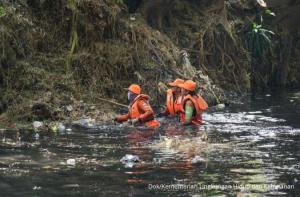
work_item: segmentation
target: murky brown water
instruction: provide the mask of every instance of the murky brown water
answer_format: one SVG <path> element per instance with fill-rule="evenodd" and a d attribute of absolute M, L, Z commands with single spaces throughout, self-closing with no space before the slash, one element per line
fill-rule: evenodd
<path fill-rule="evenodd" d="M 300 155 L 300 93 L 290 92 L 259 96 L 248 102 L 232 106 L 224 111 L 211 111 L 203 116 L 207 123 L 199 128 L 191 127 L 184 128 L 177 124 L 175 120 L 163 119 L 163 126 L 158 130 L 150 130 L 118 127 L 114 125 L 104 125 L 92 130 L 75 129 L 71 132 L 53 135 L 46 135 L 23 131 L 18 135 L 14 132 L 2 132 L 0 136 L 0 196 L 154 196 L 234 196 L 238 195 L 263 196 L 297 196 L 300 191 L 299 187 Z M 139 156 L 138 162 L 119 161 L 127 154 Z M 208 143 L 202 141 L 204 133 L 208 133 Z M 285 185 L 285 189 L 275 188 Z M 289 189 L 288 185 L 295 188 Z"/>

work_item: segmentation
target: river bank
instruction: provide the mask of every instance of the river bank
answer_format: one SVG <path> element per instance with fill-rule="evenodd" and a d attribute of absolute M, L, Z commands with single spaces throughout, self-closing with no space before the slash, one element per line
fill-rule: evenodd
<path fill-rule="evenodd" d="M 103 0 L 99 1 L 68 1 L 64 0 L 55 1 L 2 1 L 0 14 L 1 32 L 0 81 L 0 127 L 15 128 L 21 125 L 32 125 L 33 121 L 52 122 L 66 122 L 88 116 L 97 121 L 108 120 L 120 111 L 114 106 L 101 102 L 96 98 L 105 98 L 126 104 L 126 93 L 123 88 L 134 82 L 142 85 L 143 91 L 151 96 L 152 105 L 159 106 L 164 102 L 168 82 L 177 78 L 192 79 L 207 91 L 201 93 L 211 106 L 220 103 L 230 103 L 232 97 L 237 98 L 251 90 L 253 83 L 261 89 L 271 86 L 298 86 L 298 44 L 299 38 L 294 20 L 296 12 L 288 13 L 290 20 L 279 20 L 286 16 L 286 10 L 299 5 L 288 2 L 277 4 L 272 1 L 268 2 L 278 14 L 278 19 L 266 18 L 266 26 L 278 34 L 274 37 L 274 47 L 267 54 L 263 62 L 253 61 L 250 52 L 245 45 L 245 32 L 255 19 L 257 6 L 254 2 L 215 0 L 217 1 L 167 1 L 145 2 L 140 5 L 136 20 L 130 20 L 126 5 L 120 1 Z M 289 53 L 279 52 L 283 44 Z M 287 36 L 291 39 L 283 40 Z"/>

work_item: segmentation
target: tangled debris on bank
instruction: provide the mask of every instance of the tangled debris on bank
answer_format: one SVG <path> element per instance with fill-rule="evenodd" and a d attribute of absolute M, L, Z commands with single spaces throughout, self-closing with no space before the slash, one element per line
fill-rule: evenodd
<path fill-rule="evenodd" d="M 8 127 L 14 127 L 16 123 L 27 123 L 35 120 L 46 121 L 64 121 L 70 119 L 77 119 L 85 115 L 91 116 L 99 120 L 110 119 L 118 108 L 102 102 L 96 98 L 103 97 L 125 103 L 126 95 L 122 88 L 133 82 L 141 84 L 144 91 L 150 94 L 154 106 L 164 102 L 164 95 L 167 82 L 177 77 L 194 79 L 206 90 L 203 94 L 211 105 L 226 101 L 227 92 L 243 94 L 251 89 L 251 65 L 253 61 L 244 44 L 243 37 L 239 31 L 242 25 L 250 23 L 255 5 L 240 1 L 209 0 L 193 1 L 171 1 L 167 0 L 149 1 L 142 3 L 138 10 L 137 21 L 129 21 L 127 7 L 122 1 L 100 0 L 61 0 L 55 1 L 47 0 L 41 1 L 37 0 L 17 1 L 12 2 L 4 0 L 1 6 L 4 11 L 0 18 L 0 38 L 1 42 L 0 71 L 0 89 L 1 93 L 0 104 L 0 125 Z M 283 85 L 298 84 L 297 78 L 298 72 L 291 72 L 299 62 L 292 53 L 297 52 L 298 45 L 293 44 L 289 46 L 290 54 L 280 53 L 280 61 L 287 61 L 283 56 L 287 55 L 291 58 L 285 64 L 290 66 L 286 72 Z M 272 69 L 287 69 L 280 66 L 276 58 L 266 60 L 262 65 L 272 65 Z M 273 80 L 263 76 L 257 80 L 257 84 L 261 83 L 263 77 L 265 85 L 272 85 Z M 266 67 L 257 70 L 261 75 L 270 73 Z M 72 106 L 72 110 L 66 110 L 68 106 Z M 300 37 L 292 37 L 293 33 L 288 34 L 294 39 Z M 246 15 L 241 11 L 246 10 Z"/>

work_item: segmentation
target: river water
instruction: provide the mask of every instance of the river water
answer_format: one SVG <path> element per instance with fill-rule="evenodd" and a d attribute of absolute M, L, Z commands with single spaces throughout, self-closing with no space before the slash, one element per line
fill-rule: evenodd
<path fill-rule="evenodd" d="M 28 131 L 24 131 L 19 134 L 14 132 L 2 132 L 0 138 L 0 196 L 155 196 L 299 196 L 300 188 L 300 150 L 300 92 L 275 92 L 268 94 L 258 95 L 242 103 L 237 103 L 220 111 L 212 109 L 204 115 L 205 124 L 198 128 L 181 126 L 171 119 L 161 119 L 162 127 L 157 130 L 150 130 L 127 127 L 126 128 L 115 125 L 104 125 L 91 129 L 79 129 L 73 128 L 72 132 L 53 134 L 38 134 Z M 121 160 L 127 153 L 138 157 L 137 161 L 133 162 Z M 207 133 L 208 142 L 204 141 Z"/>

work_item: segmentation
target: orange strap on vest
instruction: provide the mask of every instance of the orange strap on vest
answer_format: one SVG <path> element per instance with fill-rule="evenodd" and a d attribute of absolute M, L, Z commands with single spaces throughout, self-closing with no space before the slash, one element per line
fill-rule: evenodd
<path fill-rule="evenodd" d="M 174 100 L 173 91 L 170 89 L 168 89 L 167 92 L 167 99 L 166 104 L 168 111 L 171 116 L 174 116 L 175 114 L 174 104 Z"/>
<path fill-rule="evenodd" d="M 175 101 L 174 100 L 174 95 L 172 90 L 170 89 L 168 89 L 167 92 L 167 99 L 166 104 L 168 111 L 171 116 L 175 116 L 180 110 L 181 108 L 182 96 L 177 97 Z"/>
<path fill-rule="evenodd" d="M 180 112 L 183 98 L 184 97 L 180 96 L 178 97 L 177 97 L 174 103 L 174 105 L 175 113 L 176 113 Z"/>

